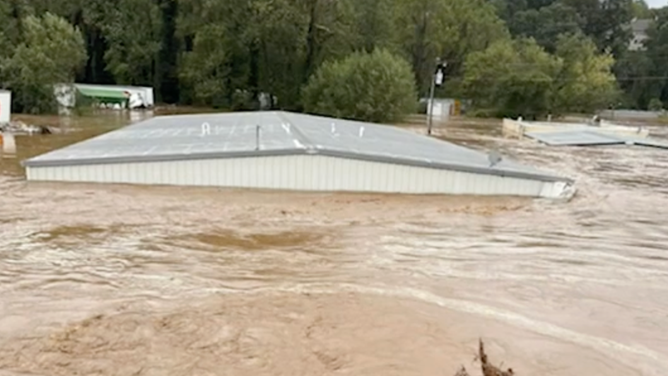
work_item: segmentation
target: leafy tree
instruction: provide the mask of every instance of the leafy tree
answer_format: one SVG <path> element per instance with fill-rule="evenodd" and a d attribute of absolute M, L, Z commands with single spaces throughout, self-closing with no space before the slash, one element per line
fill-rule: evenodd
<path fill-rule="evenodd" d="M 0 56 L 6 56 L 12 51 L 8 50 L 19 43 L 21 31 L 20 18 L 17 17 L 22 17 L 25 9 L 19 1 L 15 0 L 8 0 L 0 2 L 0 34 L 3 41 L 4 45 L 0 45 Z"/>
<path fill-rule="evenodd" d="M 253 87 L 257 88 L 257 92 L 271 93 L 278 98 L 279 102 L 272 105 L 276 106 L 280 105 L 284 108 L 293 109 L 299 106 L 300 98 L 300 90 L 304 83 L 307 72 L 314 70 L 313 64 L 319 64 L 320 59 L 328 55 L 327 48 L 340 49 L 341 43 L 335 41 L 331 44 L 332 38 L 341 40 L 344 30 L 348 27 L 332 19 L 325 21 L 318 12 L 333 11 L 337 13 L 337 9 L 317 9 L 315 15 L 307 15 L 303 3 L 288 1 L 281 3 L 267 0 L 255 3 L 253 18 L 256 26 L 253 30 L 252 41 L 254 61 L 256 61 Z M 314 31 L 308 32 L 313 21 L 316 29 L 322 27 L 330 31 L 330 34 L 319 34 Z M 307 51 L 311 51 L 312 55 L 307 63 Z M 311 40 L 311 47 L 307 46 L 306 40 Z M 295 14 L 300 14 L 300 18 L 295 18 Z"/>
<path fill-rule="evenodd" d="M 658 112 L 663 110 L 663 104 L 661 100 L 657 98 L 653 98 L 649 103 L 649 110 L 652 111 Z"/>
<path fill-rule="evenodd" d="M 620 88 L 624 94 L 623 101 L 623 106 L 628 108 L 641 109 L 647 109 L 650 100 L 655 97 L 661 95 L 662 80 L 653 78 L 654 70 L 654 63 L 646 51 L 628 51 L 616 62 L 615 71 Z"/>
<path fill-rule="evenodd" d="M 355 53 L 342 60 L 326 62 L 313 76 L 304 90 L 303 101 L 307 112 L 343 118 L 380 122 L 398 122 L 406 115 L 415 111 L 417 102 L 415 85 L 409 63 L 385 50 L 376 50 L 371 53 Z"/>
<path fill-rule="evenodd" d="M 509 27 L 512 34 L 516 36 L 525 37 L 533 37 L 539 45 L 543 47 L 548 51 L 553 53 L 556 49 L 556 41 L 561 34 L 573 34 L 581 32 L 581 28 L 584 23 L 584 19 L 578 13 L 574 8 L 556 1 L 555 3 L 535 9 L 530 9 L 516 13 L 513 19 L 509 20 Z"/>
<path fill-rule="evenodd" d="M 436 57 L 449 61 L 447 76 L 455 77 L 460 75 L 463 61 L 469 53 L 483 50 L 495 41 L 509 37 L 502 20 L 496 15 L 494 7 L 485 0 L 472 0 L 468 1 L 450 0 L 396 0 L 397 23 L 399 44 L 412 65 L 418 85 L 422 93 L 428 90 L 431 75 L 433 71 Z"/>
<path fill-rule="evenodd" d="M 230 68 L 227 64 L 229 56 L 218 45 L 229 36 L 223 26 L 213 24 L 201 29 L 197 33 L 193 42 L 192 51 L 186 53 L 183 57 L 181 75 L 182 80 L 193 88 L 194 98 L 197 102 L 217 107 L 229 106 L 228 97 L 228 77 L 230 73 Z"/>
<path fill-rule="evenodd" d="M 73 81 L 76 73 L 85 63 L 87 57 L 81 33 L 64 19 L 50 13 L 45 13 L 42 17 L 28 16 L 22 21 L 23 29 L 23 42 L 15 49 L 14 53 L 7 63 L 8 78 L 10 88 L 16 92 L 15 96 L 17 108 L 26 112 L 35 113 L 54 110 L 56 102 L 53 93 L 53 85 L 57 83 L 68 83 Z"/>
<path fill-rule="evenodd" d="M 28 75 L 17 75 L 16 49 L 26 43 L 25 21 L 30 15 L 41 19 L 47 13 L 61 17 L 81 32 L 88 58 L 85 69 L 77 70 L 76 81 L 95 83 L 128 83 L 154 86 L 158 101 L 201 104 L 232 108 L 255 108 L 261 94 L 271 94 L 273 108 L 302 110 L 301 94 L 310 77 L 326 61 L 340 59 L 356 51 L 383 49 L 406 58 L 413 68 L 414 81 L 423 94 L 427 92 L 437 56 L 448 61 L 445 90 L 449 96 L 462 93 L 464 66 L 470 54 L 486 50 L 499 41 L 509 42 L 511 35 L 519 39 L 532 38 L 549 53 L 557 53 L 557 42 L 562 35 L 575 35 L 581 31 L 595 42 L 598 53 L 610 51 L 617 60 L 615 71 L 629 104 L 645 109 L 653 97 L 668 100 L 665 65 L 661 59 L 666 57 L 662 12 L 648 9 L 643 0 L 263 0 L 5 0 L 0 2 L 0 87 L 31 85 Z M 631 29 L 627 26 L 633 17 L 646 18 L 655 14 L 660 18 L 645 52 L 627 52 Z M 550 104 L 558 105 L 555 88 Z M 29 105 L 31 111 L 41 107 Z M 557 76 L 560 85 L 566 81 Z"/>
<path fill-rule="evenodd" d="M 580 15 L 585 19 L 583 30 L 586 35 L 592 38 L 600 50 L 610 50 L 614 56 L 620 56 L 627 48 L 632 36 L 631 30 L 628 26 L 634 15 L 634 8 L 633 4 L 634 0 L 560 0 L 565 4 L 570 6 L 577 10 Z"/>
<path fill-rule="evenodd" d="M 664 7 L 656 11 L 656 19 L 648 31 L 649 38 L 646 42 L 646 55 L 648 60 L 647 69 L 644 74 L 645 78 L 646 89 L 650 94 L 652 98 L 657 97 L 663 102 L 668 102 L 668 66 L 665 62 L 668 55 L 668 7 Z"/>
<path fill-rule="evenodd" d="M 562 66 L 561 61 L 548 54 L 532 39 L 522 39 L 514 41 L 500 41 L 494 44 L 484 51 L 471 53 L 465 63 L 464 88 L 469 97 L 474 100 L 474 105 L 477 109 L 487 111 L 489 115 L 536 117 L 544 115 L 551 110 L 552 94 L 556 78 Z"/>
<path fill-rule="evenodd" d="M 160 84 L 156 80 L 156 61 L 161 47 L 160 34 L 162 28 L 160 10 L 155 3 L 144 0 L 117 0 L 115 6 L 107 11 L 102 29 L 105 38 L 109 44 L 109 48 L 104 55 L 108 70 L 112 73 L 117 83 L 121 84 L 142 85 Z"/>
<path fill-rule="evenodd" d="M 353 5 L 353 10 L 355 15 L 354 34 L 354 43 L 355 49 L 371 52 L 378 48 L 388 49 L 394 51 L 398 47 L 395 45 L 396 39 L 396 34 L 393 7 L 393 0 L 356 0 Z"/>
<path fill-rule="evenodd" d="M 616 81 L 612 69 L 614 58 L 608 53 L 598 54 L 596 46 L 592 40 L 580 34 L 578 35 L 563 35 L 558 39 L 556 55 L 563 61 L 563 67 L 558 77 L 558 84 L 555 97 L 555 109 L 562 111 L 568 111 L 582 113 L 589 113 L 597 109 L 604 108 L 614 101 L 618 96 Z"/>
<path fill-rule="evenodd" d="M 192 55 L 195 38 L 206 28 L 215 27 L 222 38 L 216 45 L 210 45 L 216 56 L 226 56 L 224 63 L 227 70 L 223 90 L 218 94 L 225 96 L 218 102 L 231 104 L 238 92 L 249 92 L 252 98 L 257 98 L 262 91 L 277 97 L 282 108 L 299 109 L 300 90 L 314 70 L 326 59 L 344 56 L 351 52 L 354 25 L 352 2 L 348 0 L 337 1 L 325 0 L 233 0 L 222 2 L 215 2 L 199 0 L 179 0 L 181 15 L 177 23 L 179 36 L 183 41 L 186 55 Z M 192 81 L 185 81 L 191 99 L 199 96 L 191 85 Z M 196 68 L 180 66 L 181 75 Z M 184 59 L 183 64 L 196 64 L 198 59 Z"/>
<path fill-rule="evenodd" d="M 633 17 L 640 19 L 644 19 L 649 18 L 653 15 L 646 1 L 644 0 L 633 0 L 632 8 L 633 10 Z"/>

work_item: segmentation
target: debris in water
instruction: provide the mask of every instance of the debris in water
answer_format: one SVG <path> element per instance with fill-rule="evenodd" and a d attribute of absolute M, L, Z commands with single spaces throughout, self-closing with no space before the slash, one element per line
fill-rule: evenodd
<path fill-rule="evenodd" d="M 454 375 L 457 376 L 470 376 L 464 367 L 463 367 Z"/>
<path fill-rule="evenodd" d="M 487 355 L 484 350 L 484 344 L 481 338 L 479 341 L 479 351 L 478 358 L 481 362 L 481 367 L 483 376 L 514 376 L 514 372 L 510 367 L 506 372 L 497 367 L 491 364 L 488 359 Z M 463 366 L 454 376 L 471 376 L 466 370 Z"/>
<path fill-rule="evenodd" d="M 32 135 L 39 134 L 43 135 L 56 133 L 56 129 L 52 127 L 47 126 L 31 125 L 26 124 L 20 121 L 13 122 L 5 123 L 0 123 L 0 133 L 11 133 L 15 135 Z"/>

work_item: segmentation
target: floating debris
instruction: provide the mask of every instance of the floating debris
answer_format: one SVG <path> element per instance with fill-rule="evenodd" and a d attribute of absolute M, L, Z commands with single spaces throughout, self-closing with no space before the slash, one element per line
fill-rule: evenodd
<path fill-rule="evenodd" d="M 31 125 L 25 123 L 20 121 L 15 121 L 11 122 L 5 123 L 0 123 L 0 133 L 10 133 L 14 135 L 45 135 L 59 132 L 57 128 L 47 126 Z"/>
<path fill-rule="evenodd" d="M 477 357 L 481 363 L 481 369 L 484 376 L 515 376 L 514 372 L 510 367 L 508 370 L 504 371 L 500 368 L 491 364 L 486 353 L 485 353 L 483 340 L 481 338 L 479 341 L 479 352 Z M 471 376 L 463 366 L 454 376 Z"/>

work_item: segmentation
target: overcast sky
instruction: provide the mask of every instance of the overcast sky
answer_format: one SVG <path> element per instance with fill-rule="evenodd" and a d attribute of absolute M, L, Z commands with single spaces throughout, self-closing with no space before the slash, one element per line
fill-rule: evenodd
<path fill-rule="evenodd" d="M 653 8 L 657 8 L 662 7 L 668 5 L 668 0 L 646 0 L 649 6 Z"/>

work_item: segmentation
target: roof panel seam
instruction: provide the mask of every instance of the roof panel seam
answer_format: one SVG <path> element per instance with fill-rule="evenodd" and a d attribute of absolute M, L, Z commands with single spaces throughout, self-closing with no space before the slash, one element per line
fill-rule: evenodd
<path fill-rule="evenodd" d="M 302 131 L 302 130 L 291 121 L 287 117 L 284 112 L 276 112 L 278 118 L 284 122 L 289 124 L 292 131 L 298 140 L 300 144 L 307 148 L 307 149 L 311 149 L 315 147 L 315 143 L 310 140 Z M 298 147 L 300 146 L 295 145 Z"/>

